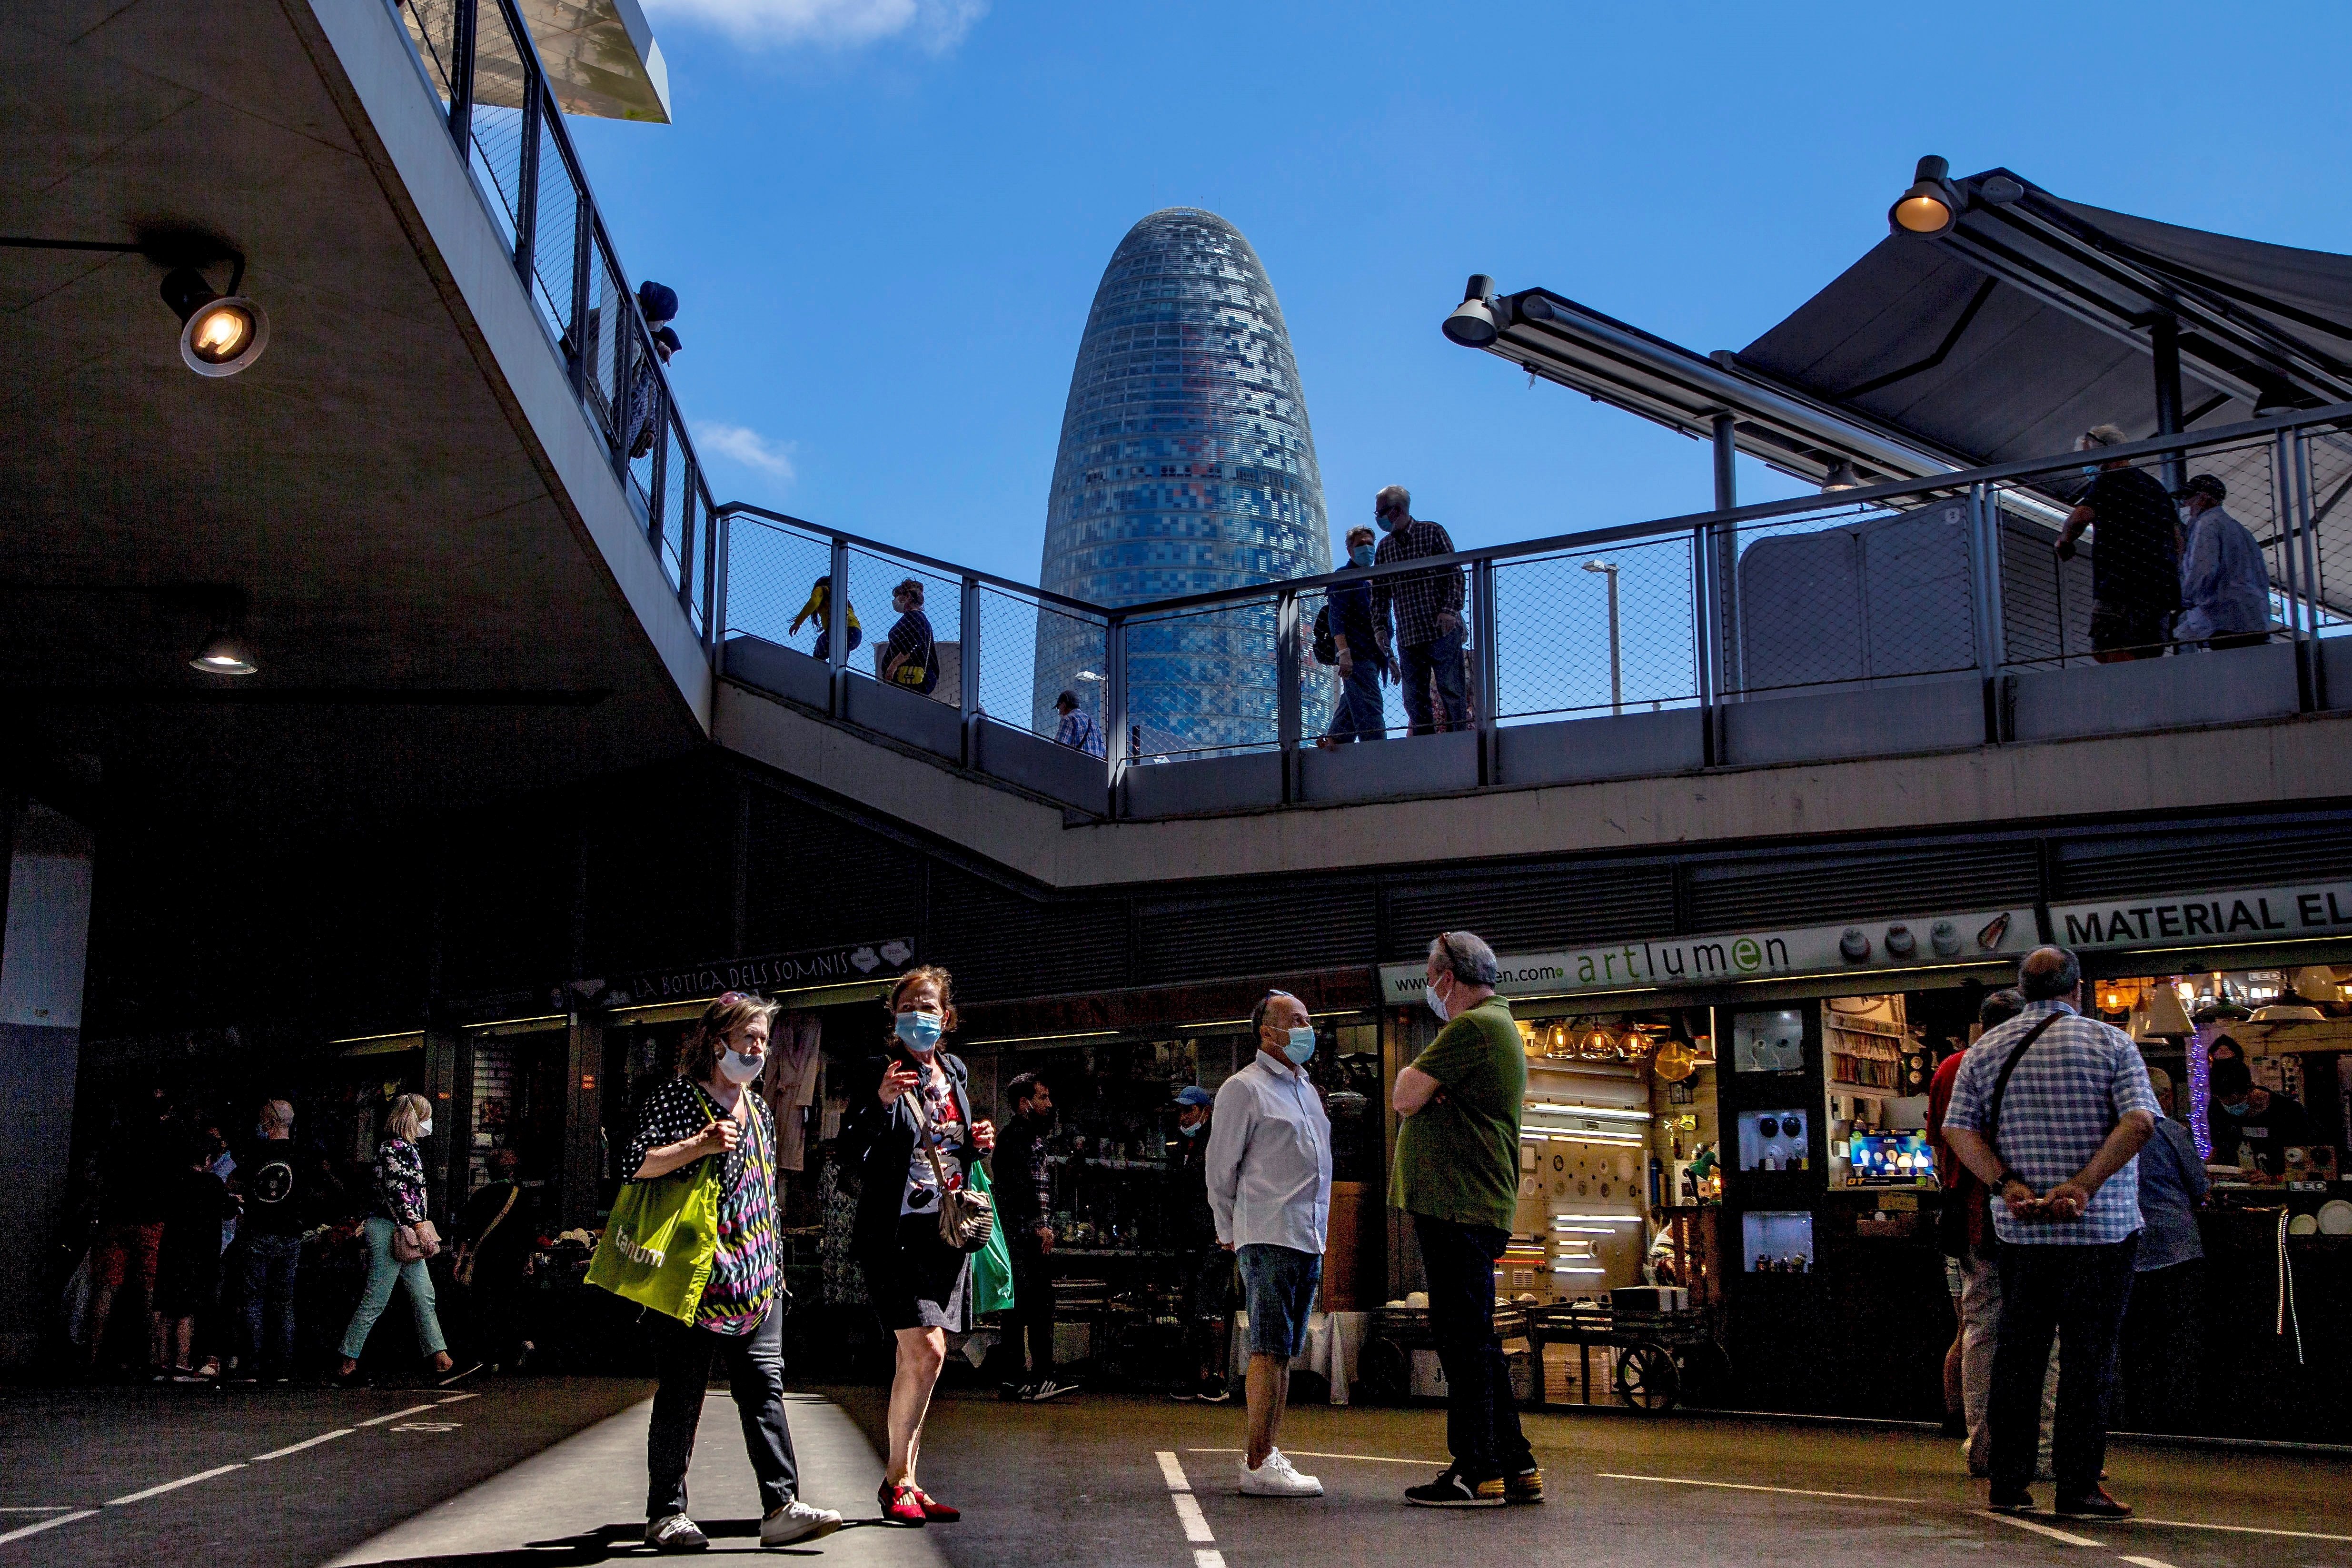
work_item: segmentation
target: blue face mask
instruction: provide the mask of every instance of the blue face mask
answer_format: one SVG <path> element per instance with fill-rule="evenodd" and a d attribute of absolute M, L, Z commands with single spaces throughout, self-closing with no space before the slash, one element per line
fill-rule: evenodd
<path fill-rule="evenodd" d="M 1316 1045 L 1316 1033 L 1311 1026 L 1291 1027 L 1284 1049 L 1285 1056 L 1295 1065 L 1303 1066 L 1313 1055 Z"/>
<path fill-rule="evenodd" d="M 1188 1125 L 1180 1124 L 1178 1129 L 1181 1135 L 1186 1138 L 1195 1138 L 1200 1134 L 1205 1123 L 1196 1123 Z"/>
<path fill-rule="evenodd" d="M 1349 552 L 1349 561 L 1355 567 L 1367 568 L 1373 563 L 1375 557 L 1375 546 L 1369 544 L 1355 547 Z"/>
<path fill-rule="evenodd" d="M 2251 1113 L 2252 1108 L 2250 1100 L 2242 1100 L 2235 1103 L 2222 1103 L 2221 1109 L 2230 1115 L 2235 1117 L 2243 1117 Z"/>
<path fill-rule="evenodd" d="M 942 1032 L 942 1018 L 938 1015 L 920 1012 L 907 1012 L 896 1015 L 896 1036 L 914 1052 L 928 1054 L 935 1048 Z"/>
<path fill-rule="evenodd" d="M 1384 531 L 1393 532 L 1399 525 L 1397 514 L 1391 512 L 1379 514 L 1376 521 L 1380 528 Z"/>

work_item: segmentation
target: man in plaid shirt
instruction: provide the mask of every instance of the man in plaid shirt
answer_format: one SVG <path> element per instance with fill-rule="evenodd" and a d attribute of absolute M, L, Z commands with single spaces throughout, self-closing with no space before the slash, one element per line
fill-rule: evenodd
<path fill-rule="evenodd" d="M 1467 727 L 1468 712 L 1463 663 L 1465 578 L 1459 566 L 1377 577 L 1371 584 L 1373 625 L 1384 654 L 1392 649 L 1412 735 L 1435 733 L 1429 684 L 1434 673 L 1449 731 Z M 1411 516 L 1409 492 L 1402 486 L 1389 486 L 1376 495 L 1375 520 L 1388 533 L 1375 552 L 1375 565 L 1453 553 L 1455 546 L 1442 525 Z"/>
<path fill-rule="evenodd" d="M 1990 1400 L 1991 1507 L 2011 1511 L 2032 1508 L 2040 1391 L 2054 1331 L 2062 1348 L 2053 1457 L 2059 1514 L 2114 1519 L 2131 1513 L 2102 1488 L 2107 1386 L 2142 1224 L 2137 1197 L 2137 1155 L 2154 1131 L 2159 1109 L 2137 1047 L 2121 1030 L 2078 1016 L 2082 974 L 2074 953 L 2042 946 L 2021 963 L 2019 988 L 2028 1003 L 2019 1016 L 1979 1037 L 1961 1064 L 1942 1130 L 1950 1151 L 1999 1197 L 1991 1210 L 2000 1249 L 2002 1307 Z M 2013 1055 L 2017 1060 L 2004 1088 L 1999 1080 Z"/>

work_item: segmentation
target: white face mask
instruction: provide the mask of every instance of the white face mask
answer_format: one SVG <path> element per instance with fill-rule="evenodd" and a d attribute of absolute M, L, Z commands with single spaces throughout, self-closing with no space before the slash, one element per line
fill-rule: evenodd
<path fill-rule="evenodd" d="M 417 1136 L 421 1139 L 431 1135 L 434 1124 L 431 1119 L 427 1118 L 419 1123 Z"/>
<path fill-rule="evenodd" d="M 1442 1020 L 1450 1020 L 1450 1014 L 1444 1002 L 1439 994 L 1436 985 L 1433 984 L 1425 987 L 1424 995 L 1428 1005 L 1436 1016 Z"/>
<path fill-rule="evenodd" d="M 730 1047 L 719 1058 L 718 1065 L 720 1074 L 730 1082 L 739 1086 L 746 1084 L 758 1076 L 764 1065 L 763 1058 L 747 1057 Z"/>

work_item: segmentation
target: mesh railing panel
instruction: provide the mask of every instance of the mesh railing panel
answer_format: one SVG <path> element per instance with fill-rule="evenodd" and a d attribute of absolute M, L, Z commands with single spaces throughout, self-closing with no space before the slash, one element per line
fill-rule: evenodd
<path fill-rule="evenodd" d="M 436 93 L 445 106 L 450 101 L 455 68 L 456 29 L 459 0 L 402 0 L 401 15 Z"/>
<path fill-rule="evenodd" d="M 587 323 L 584 343 L 587 357 L 583 380 L 583 403 L 594 421 L 610 440 L 615 437 L 614 417 L 615 407 L 619 305 L 627 292 L 600 245 L 590 258 Z"/>
<path fill-rule="evenodd" d="M 803 617 L 821 581 L 830 577 L 831 546 L 826 539 L 740 513 L 729 520 L 726 621 L 724 636 L 749 635 L 819 658 L 825 625 L 822 616 L 812 613 Z"/>
<path fill-rule="evenodd" d="M 1728 695 L 1849 685 L 1966 670 L 1977 666 L 1969 507 L 1964 498 L 1920 500 L 1908 509 L 1831 504 L 1821 512 L 1718 531 L 1715 577 L 1722 600 L 1718 687 Z"/>
<path fill-rule="evenodd" d="M 675 409 L 669 410 L 661 426 L 665 449 L 660 514 L 660 560 L 673 587 L 683 587 L 688 583 L 687 542 L 698 524 L 698 516 L 688 484 L 688 460 L 680 439 Z M 689 616 L 699 626 L 699 595 L 686 596 Z"/>
<path fill-rule="evenodd" d="M 625 304 L 618 309 L 624 342 L 622 359 L 629 377 L 625 447 L 629 476 L 641 509 L 651 525 L 650 505 L 655 486 L 655 452 L 667 412 L 661 405 L 664 400 L 655 371 L 655 354 L 639 326 L 635 313 Z"/>
<path fill-rule="evenodd" d="M 893 599 L 903 584 L 912 584 L 920 589 L 919 613 L 929 620 L 941 666 L 929 696 L 951 706 L 960 704 L 961 624 L 961 579 L 885 554 L 855 548 L 848 552 L 851 605 L 858 610 L 866 628 L 866 641 L 849 662 L 852 674 L 884 679 L 893 630 L 904 615 Z"/>
<path fill-rule="evenodd" d="M 2309 561 L 2312 570 L 2306 574 L 2298 564 L 2298 581 L 2305 575 L 2315 576 L 2315 627 L 2322 637 L 2352 634 L 2352 434 L 2340 430 L 2312 431 L 2302 443 L 2311 531 L 2308 540 L 2297 539 L 2298 562 Z"/>
<path fill-rule="evenodd" d="M 1496 721 L 1686 706 L 1698 697 L 1691 544 L 1686 534 L 1541 557 L 1498 563 L 1495 570 L 1498 693 Z M 1611 590 L 1612 572 L 1616 589 L 1616 653 L 1612 682 Z"/>
<path fill-rule="evenodd" d="M 1300 744 L 1312 745 L 1324 736 L 1353 736 L 1359 728 L 1355 713 L 1344 708 L 1346 683 L 1339 666 L 1319 663 L 1315 655 L 1317 619 L 1329 605 L 1325 590 L 1307 590 L 1298 595 L 1300 714 Z M 1385 732 L 1388 726 L 1385 684 L 1375 680 L 1369 687 L 1381 709 L 1362 728 Z M 1328 623 L 1335 645 L 1348 615 L 1345 590 L 1339 610 L 1333 613 Z M 1370 656 L 1360 629 L 1349 641 L 1351 652 Z"/>
<path fill-rule="evenodd" d="M 1126 632 L 1127 671 L 1126 692 L 1129 722 L 1138 731 L 1137 758 L 1174 760 L 1266 749 L 1279 744 L 1276 661 L 1277 605 L 1271 596 L 1262 601 L 1129 621 Z"/>
<path fill-rule="evenodd" d="M 470 112 L 471 162 L 479 183 L 493 198 L 489 206 L 510 251 L 519 234 L 521 207 L 524 118 L 522 107 L 529 86 L 521 54 L 498 0 L 477 0 L 477 29 L 473 104 Z"/>
<path fill-rule="evenodd" d="M 981 707 L 993 720 L 1053 740 L 1061 724 L 1054 700 L 1066 689 L 1102 731 L 1108 670 L 1108 629 L 1105 621 L 983 584 L 979 593 Z"/>
<path fill-rule="evenodd" d="M 580 197 L 571 169 L 552 139 L 543 137 L 540 150 L 531 259 L 531 294 L 566 353 L 572 353 L 574 259 L 576 255 Z"/>

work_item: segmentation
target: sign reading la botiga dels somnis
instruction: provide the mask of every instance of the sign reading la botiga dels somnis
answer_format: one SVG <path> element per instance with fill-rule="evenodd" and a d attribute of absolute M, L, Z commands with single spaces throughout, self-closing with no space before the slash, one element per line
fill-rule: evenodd
<path fill-rule="evenodd" d="M 734 959 L 626 975 L 614 986 L 636 1005 L 706 996 L 734 989 L 764 994 L 885 978 L 902 972 L 914 958 L 914 945 L 902 938 L 877 942 L 851 944 L 793 953 Z M 617 1005 L 618 999 L 608 994 L 608 1005 Z"/>
<path fill-rule="evenodd" d="M 1941 915 L 1912 920 L 1631 942 L 1552 953 L 1499 955 L 1498 992 L 1507 996 L 1539 996 L 1709 986 L 1755 980 L 1920 969 L 2018 956 L 2033 947 L 2037 931 L 2031 909 Z M 1425 984 L 1424 963 L 1382 965 L 1382 998 L 1391 1005 L 1420 1003 Z"/>
<path fill-rule="evenodd" d="M 2079 950 L 2219 945 L 2352 935 L 2352 883 L 2333 883 L 2173 895 L 2158 899 L 2056 906 L 2050 910 L 2053 933 L 2061 944 Z"/>

